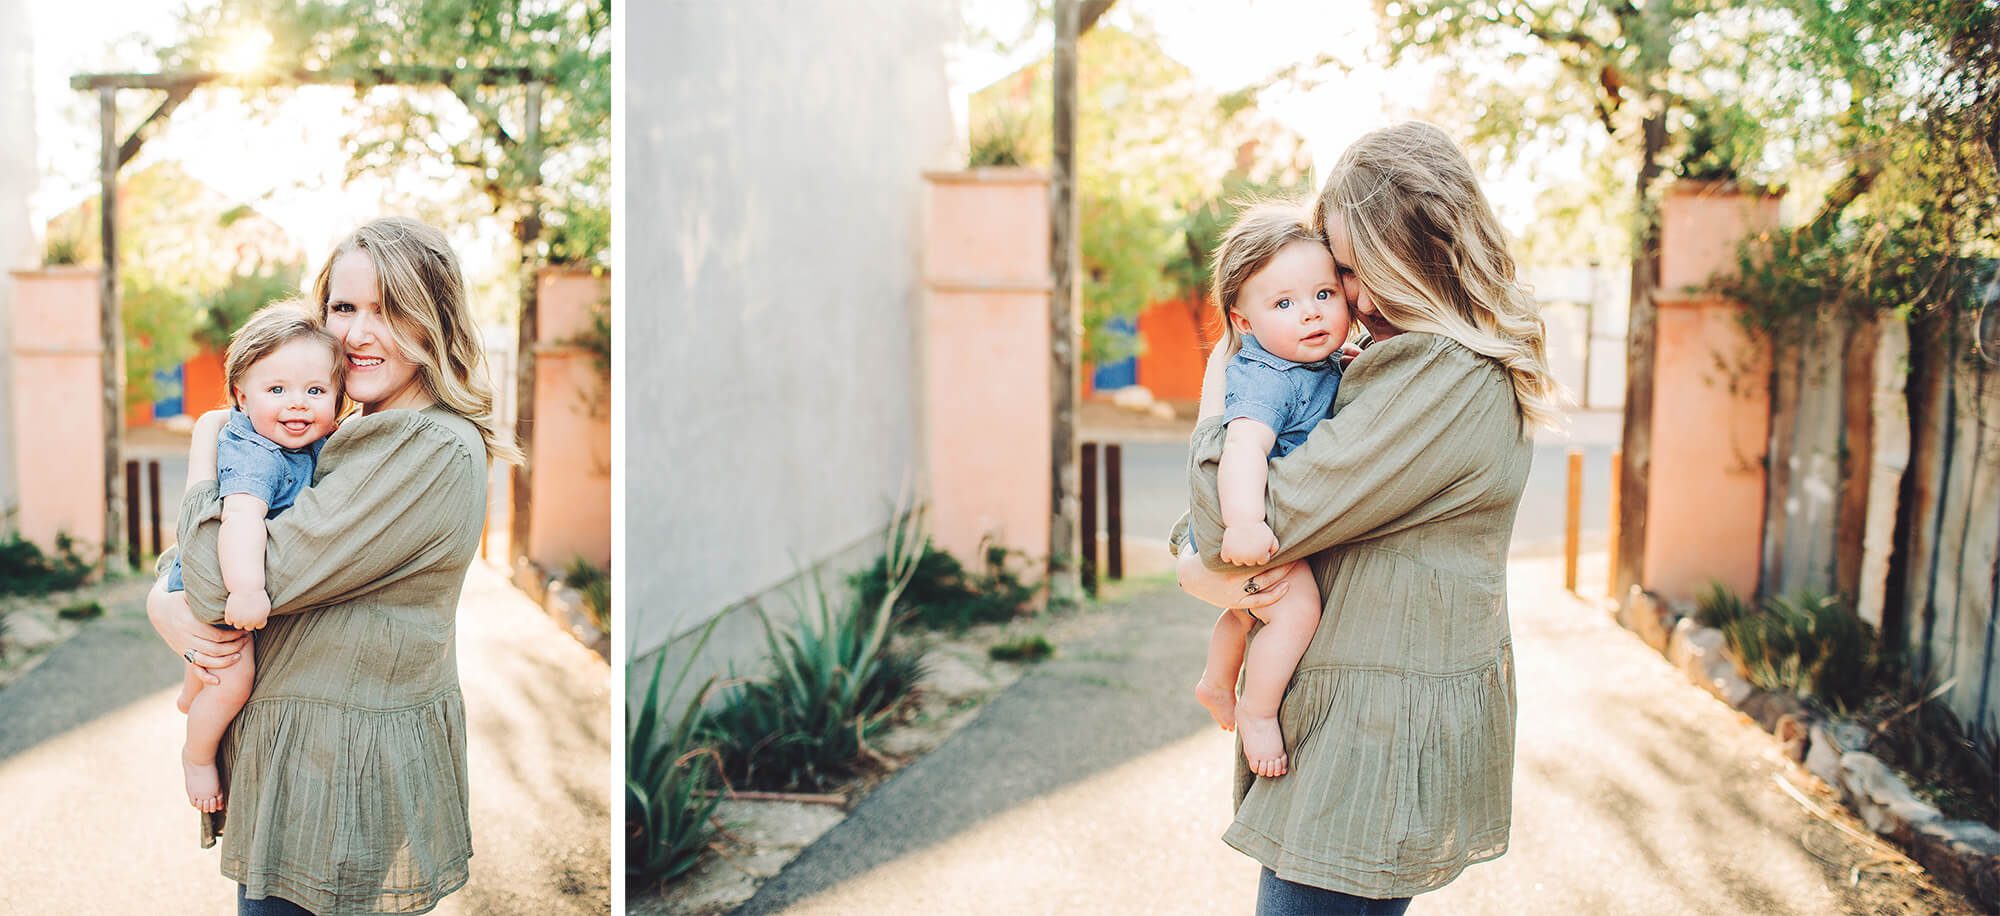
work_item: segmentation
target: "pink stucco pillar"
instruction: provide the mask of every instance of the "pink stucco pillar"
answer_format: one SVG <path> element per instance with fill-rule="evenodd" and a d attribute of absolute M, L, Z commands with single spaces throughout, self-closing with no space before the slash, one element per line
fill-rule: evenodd
<path fill-rule="evenodd" d="M 79 266 L 12 271 L 15 293 L 12 312 L 12 377 L 6 381 L 15 430 L 18 505 L 14 507 L 16 531 L 46 549 L 52 549 L 60 532 L 71 536 L 93 559 L 105 541 L 105 501 L 102 458 L 104 447 L 98 269 Z"/>
<path fill-rule="evenodd" d="M 1035 556 L 1046 555 L 1051 493 L 1049 198 L 1048 178 L 1041 172 L 1021 168 L 927 173 L 925 291 L 920 335 L 923 343 L 922 418 L 932 537 L 940 548 L 975 563 L 982 539 Z"/>
<path fill-rule="evenodd" d="M 1771 195 L 1742 193 L 1730 184 L 1686 182 L 1669 187 L 1662 202 L 1661 283 L 1655 295 L 1657 311 L 1654 398 L 1651 435 L 1651 461 L 1644 558 L 1645 587 L 1673 600 L 1692 599 L 1714 579 L 1740 595 L 1753 595 L 1758 585 L 1766 482 L 1764 457 L 1768 446 L 1770 345 L 1743 328 L 1740 304 L 1706 292 L 1716 278 L 1736 273 L 1739 242 L 1777 226 L 1779 199 Z"/>
<path fill-rule="evenodd" d="M 590 351 L 570 342 L 590 328 L 592 309 L 609 295 L 608 278 L 585 271 L 549 268 L 538 275 L 538 315 L 531 479 L 532 504 L 527 555 L 543 570 L 559 574 L 578 556 L 601 568 L 608 568 L 611 557 L 611 405 L 608 380 L 595 368 Z"/>

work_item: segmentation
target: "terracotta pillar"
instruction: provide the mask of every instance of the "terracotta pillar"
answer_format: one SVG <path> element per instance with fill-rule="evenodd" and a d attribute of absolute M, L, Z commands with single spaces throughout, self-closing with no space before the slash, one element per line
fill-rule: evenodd
<path fill-rule="evenodd" d="M 608 568 L 611 557 L 611 410 L 609 384 L 598 370 L 589 351 L 569 342 L 589 329 L 593 308 L 609 294 L 609 279 L 579 270 L 547 267 L 538 275 L 538 317 L 532 434 L 534 459 L 529 469 L 532 501 L 527 556 L 545 572 L 560 574 L 578 556 L 601 568 Z"/>
<path fill-rule="evenodd" d="M 973 563 L 983 538 L 1038 558 L 1045 556 L 1049 539 L 1050 448 L 1049 195 L 1047 175 L 1026 169 L 980 169 L 927 173 L 925 292 L 920 334 L 923 345 L 922 421 L 933 541 L 942 549 Z"/>
<path fill-rule="evenodd" d="M 22 537 L 52 550 L 59 532 L 75 539 L 86 558 L 94 559 L 105 542 L 105 492 L 100 461 L 105 433 L 101 371 L 103 353 L 99 330 L 99 270 L 83 266 L 12 271 L 15 288 L 12 316 L 12 377 L 6 380 L 16 437 L 17 505 L 13 524 Z"/>

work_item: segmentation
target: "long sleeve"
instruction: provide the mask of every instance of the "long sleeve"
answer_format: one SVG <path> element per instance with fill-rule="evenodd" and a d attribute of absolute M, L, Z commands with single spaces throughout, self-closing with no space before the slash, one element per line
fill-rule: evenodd
<path fill-rule="evenodd" d="M 1437 498 L 1465 478 L 1476 455 L 1489 454 L 1497 430 L 1519 437 L 1518 409 L 1504 371 L 1495 363 L 1440 335 L 1408 333 L 1377 343 L 1351 365 L 1343 385 L 1344 404 L 1333 417 L 1320 422 L 1304 443 L 1269 466 L 1266 518 L 1281 546 L 1270 566 L 1301 559 L 1336 545 L 1393 533 L 1454 510 L 1454 500 Z M 1225 427 L 1215 418 L 1198 424 L 1190 440 L 1190 527 L 1207 566 L 1218 569 L 1232 568 L 1218 559 L 1223 526 L 1216 484 Z"/>
<path fill-rule="evenodd" d="M 459 437 L 416 410 L 351 418 L 322 449 L 316 483 L 302 491 L 292 506 L 270 521 L 264 558 L 266 583 L 274 614 L 287 614 L 344 602 L 426 570 L 478 531 L 464 531 L 466 520 L 480 518 L 484 501 L 483 462 Z M 222 502 L 216 483 L 208 480 L 190 488 L 183 501 L 179 529 L 181 563 L 190 606 L 204 621 L 220 622 L 226 593 L 220 573 L 217 548 Z"/>

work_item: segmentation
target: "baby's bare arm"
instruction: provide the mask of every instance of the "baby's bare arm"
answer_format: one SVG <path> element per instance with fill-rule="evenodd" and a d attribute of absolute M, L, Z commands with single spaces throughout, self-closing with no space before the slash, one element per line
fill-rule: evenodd
<path fill-rule="evenodd" d="M 265 517 L 268 507 L 267 503 L 249 494 L 233 494 L 223 498 L 221 525 L 217 540 L 218 559 L 224 585 L 229 593 L 248 592 L 262 592 L 265 587 L 264 559 L 266 534 Z"/>
<path fill-rule="evenodd" d="M 1239 417 L 1228 424 L 1220 459 L 1217 485 L 1223 523 L 1228 527 L 1254 525 L 1264 521 L 1266 480 L 1268 472 L 1268 455 L 1276 440 L 1276 431 L 1260 421 Z"/>

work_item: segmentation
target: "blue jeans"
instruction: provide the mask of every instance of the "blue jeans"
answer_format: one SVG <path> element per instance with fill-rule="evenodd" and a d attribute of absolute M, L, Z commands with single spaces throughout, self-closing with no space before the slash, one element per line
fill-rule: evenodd
<path fill-rule="evenodd" d="M 309 910 L 289 900 L 274 896 L 257 899 L 246 898 L 246 888 L 242 885 L 238 886 L 238 916 L 314 916 Z"/>
<path fill-rule="evenodd" d="M 1278 878 L 1269 867 L 1261 869 L 1258 888 L 1256 916 L 1398 916 L 1408 909 L 1411 899 L 1406 897 L 1382 900 L 1357 896 L 1291 882 Z"/>

